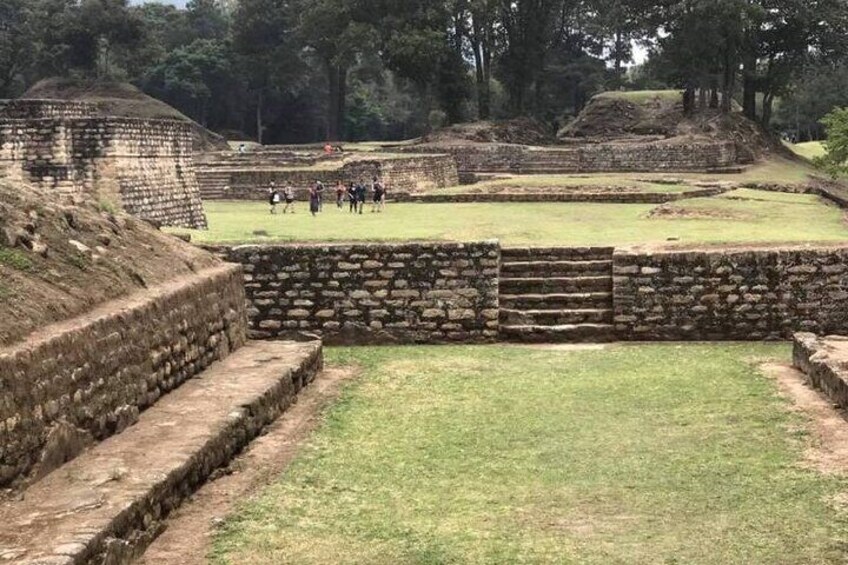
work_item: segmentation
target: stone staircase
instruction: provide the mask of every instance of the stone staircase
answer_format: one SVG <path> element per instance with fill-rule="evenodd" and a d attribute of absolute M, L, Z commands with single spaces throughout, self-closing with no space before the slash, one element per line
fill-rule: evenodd
<path fill-rule="evenodd" d="M 500 338 L 507 341 L 547 343 L 568 342 L 603 342 L 614 340 L 612 292 L 612 248 L 503 248 L 502 252 L 499 288 L 500 296 Z"/>
<path fill-rule="evenodd" d="M 199 166 L 196 172 L 202 200 L 215 200 L 226 199 L 228 196 L 228 188 L 230 184 L 230 171 L 207 167 Z"/>
<path fill-rule="evenodd" d="M 321 342 L 256 341 L 244 343 L 234 328 L 230 346 L 224 346 L 218 333 L 198 341 L 194 309 L 220 297 L 225 283 L 210 283 L 191 295 L 184 288 L 194 289 L 199 283 L 174 283 L 111 303 L 80 317 L 58 324 L 42 338 L 63 362 L 76 362 L 61 347 L 75 347 L 90 365 L 109 358 L 126 373 L 131 364 L 154 368 L 147 379 L 135 379 L 118 388 L 114 377 L 104 372 L 99 383 L 74 394 L 75 383 L 67 384 L 68 404 L 77 402 L 90 418 L 106 420 L 111 412 L 101 406 L 127 389 L 130 400 L 138 394 L 144 401 L 117 409 L 117 413 L 135 416 L 123 426 L 112 426 L 111 434 L 88 435 L 81 427 L 64 420 L 51 435 L 53 468 L 22 481 L 16 488 L 0 492 L 0 563 L 35 565 L 125 564 L 133 562 L 164 529 L 166 517 L 199 487 L 216 474 L 295 401 L 299 392 L 320 374 L 323 363 Z M 170 326 L 157 329 L 171 341 L 162 349 L 150 338 L 127 345 L 117 331 L 109 341 L 90 337 L 116 320 L 128 327 L 146 323 Z M 157 316 L 164 310 L 182 312 L 181 317 L 147 319 L 140 312 Z M 13 442 L 26 440 L 24 423 L 16 424 Z M 0 445 L 0 466 L 4 465 L 12 444 Z M 208 342 L 218 360 L 213 362 L 201 346 Z M 175 357 L 156 370 L 158 360 L 171 352 Z M 243 310 L 231 324 L 247 325 Z M 97 391 L 112 386 L 99 401 Z M 0 348 L 0 359 L 14 351 Z M 213 280 L 202 272 L 196 279 Z M 72 445 L 85 436 L 85 445 Z M 184 353 L 186 365 L 178 364 Z M 12 387 L 13 394 L 26 394 Z M 20 375 L 2 375 L 11 380 Z M 213 323 L 223 327 L 223 319 Z"/>

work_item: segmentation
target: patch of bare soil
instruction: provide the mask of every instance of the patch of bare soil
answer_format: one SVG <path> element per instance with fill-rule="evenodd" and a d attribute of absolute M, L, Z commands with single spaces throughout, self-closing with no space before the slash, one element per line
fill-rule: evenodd
<path fill-rule="evenodd" d="M 3 181 L 0 170 L 0 347 L 16 342 L 41 327 L 80 315 L 107 301 L 217 265 L 221 262 L 211 254 L 162 232 L 145 222 L 111 210 L 110 206 L 95 202 L 64 200 L 51 193 L 41 191 L 29 185 Z"/>
<path fill-rule="evenodd" d="M 806 465 L 824 474 L 832 475 L 848 473 L 848 421 L 845 413 L 837 409 L 819 392 L 809 386 L 803 373 L 790 366 L 776 363 L 768 363 L 761 366 L 764 373 L 776 381 L 782 394 L 792 400 L 793 410 L 802 414 L 810 419 L 811 439 L 805 451 L 805 461 Z"/>
<path fill-rule="evenodd" d="M 654 219 L 704 219 L 727 220 L 742 220 L 751 219 L 747 214 L 725 210 L 710 209 L 702 208 L 688 208 L 677 205 L 668 204 L 664 204 L 654 208 L 647 214 L 647 218 Z"/>
<path fill-rule="evenodd" d="M 337 367 L 324 370 L 310 386 L 301 391 L 295 404 L 260 437 L 253 441 L 245 452 L 235 459 L 224 474 L 200 489 L 168 519 L 165 530 L 146 551 L 139 563 L 147 565 L 200 565 L 205 563 L 217 525 L 234 510 L 236 504 L 276 479 L 293 460 L 311 433 L 320 423 L 323 410 L 339 396 L 343 385 L 357 375 L 357 371 L 349 367 Z"/>

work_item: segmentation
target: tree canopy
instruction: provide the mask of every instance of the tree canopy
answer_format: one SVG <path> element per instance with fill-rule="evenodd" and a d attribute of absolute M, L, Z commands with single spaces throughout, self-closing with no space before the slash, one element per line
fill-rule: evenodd
<path fill-rule="evenodd" d="M 592 95 L 608 89 L 680 88 L 687 112 L 710 107 L 727 113 L 737 101 L 748 117 L 803 139 L 823 136 L 822 116 L 845 101 L 848 79 L 848 10 L 845 0 L 339 0 L 190 0 L 183 9 L 157 4 L 130 5 L 126 0 L 4 0 L 0 5 L 0 97 L 16 97 L 40 79 L 57 75 L 89 80 L 127 80 L 215 130 L 235 132 L 267 142 L 295 142 L 371 138 L 390 139 L 420 135 L 432 126 L 469 120 L 532 116 L 554 125 L 579 112 Z M 648 52 L 646 63 L 635 66 L 635 52 Z"/>

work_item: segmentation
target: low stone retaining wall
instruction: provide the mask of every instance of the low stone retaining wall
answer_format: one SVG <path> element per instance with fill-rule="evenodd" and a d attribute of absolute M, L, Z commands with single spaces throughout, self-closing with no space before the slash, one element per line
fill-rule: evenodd
<path fill-rule="evenodd" d="M 85 316 L 48 327 L 21 344 L 0 350 L 0 486 L 6 485 L 39 465 L 37 473 L 42 474 L 68 459 L 74 446 L 112 435 L 134 422 L 140 411 L 154 403 L 158 397 L 176 387 L 245 342 L 246 332 L 244 289 L 241 266 L 227 265 L 205 271 L 189 279 L 170 283 L 127 299 L 107 303 Z"/>
<path fill-rule="evenodd" d="M 827 333 L 848 332 L 848 248 L 822 248 L 818 249 L 779 249 L 643 252 L 618 250 L 613 257 L 615 328 L 620 339 L 651 340 L 742 340 L 787 339 L 796 331 Z"/>
<path fill-rule="evenodd" d="M 480 342 L 496 340 L 498 332 L 498 285 L 499 247 L 496 242 L 472 243 L 373 243 L 357 245 L 258 245 L 210 248 L 229 260 L 244 265 L 247 298 L 249 302 L 250 335 L 254 338 L 290 337 L 299 333 L 317 333 L 329 344 Z"/>
<path fill-rule="evenodd" d="M 722 194 L 730 189 L 721 188 L 695 189 L 683 192 L 591 192 L 598 187 L 586 186 L 575 189 L 571 186 L 567 192 L 557 192 L 553 190 L 543 192 L 513 193 L 506 192 L 492 193 L 487 192 L 442 194 L 437 193 L 421 194 L 398 193 L 390 194 L 390 200 L 397 202 L 420 203 L 474 203 L 547 202 L 558 203 L 577 202 L 600 203 L 657 204 L 672 202 L 689 198 L 710 197 Z"/>
<path fill-rule="evenodd" d="M 272 180 L 280 189 L 289 183 L 295 188 L 299 200 L 307 199 L 308 188 L 320 179 L 331 192 L 339 180 L 346 184 L 350 182 L 370 182 L 376 176 L 385 184 L 390 192 L 398 191 L 411 193 L 455 186 L 460 184 L 456 164 L 451 157 L 444 155 L 412 155 L 408 157 L 394 157 L 382 159 L 378 156 L 359 159 L 338 164 L 326 162 L 315 168 L 281 167 L 252 168 L 243 166 L 232 168 L 207 163 L 199 168 L 198 175 L 202 197 L 208 199 L 265 200 L 268 196 L 268 188 Z"/>
<path fill-rule="evenodd" d="M 845 364 L 848 347 L 848 343 L 844 337 L 836 338 L 832 337 L 826 338 L 818 337 L 811 333 L 799 333 L 794 336 L 793 349 L 793 364 L 806 375 L 808 384 L 822 391 L 830 401 L 840 408 L 848 408 L 848 369 Z"/>
<path fill-rule="evenodd" d="M 411 146 L 408 151 L 430 151 L 450 154 L 456 159 L 460 173 L 498 173 L 533 174 L 611 172 L 696 171 L 728 168 L 737 165 L 737 153 L 735 144 L 731 142 L 669 140 L 637 143 L 588 143 L 578 146 L 544 147 L 498 144 L 471 144 L 448 146 Z"/>

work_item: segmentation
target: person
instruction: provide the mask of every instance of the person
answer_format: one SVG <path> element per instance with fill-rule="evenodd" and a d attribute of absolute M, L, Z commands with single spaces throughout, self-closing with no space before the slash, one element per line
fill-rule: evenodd
<path fill-rule="evenodd" d="M 319 211 L 320 207 L 320 199 L 319 194 L 317 189 L 317 185 L 313 185 L 309 190 L 310 204 L 310 211 L 314 218 Z"/>
<path fill-rule="evenodd" d="M 373 194 L 372 213 L 382 211 L 382 207 L 384 195 L 384 191 L 383 186 L 376 176 L 373 179 L 372 186 Z"/>
<path fill-rule="evenodd" d="M 246 147 L 245 143 L 241 143 L 238 147 L 238 151 L 240 154 L 244 154 L 246 149 Z"/>
<path fill-rule="evenodd" d="M 338 179 L 336 189 L 337 208 L 341 210 L 343 207 L 344 196 L 346 191 L 346 189 L 342 181 Z"/>
<path fill-rule="evenodd" d="M 347 191 L 347 195 L 349 202 L 349 212 L 352 213 L 356 212 L 357 202 L 358 197 L 357 194 L 357 186 L 354 182 L 350 182 Z"/>
<path fill-rule="evenodd" d="M 284 189 L 284 195 L 286 204 L 283 211 L 284 214 L 291 210 L 291 214 L 295 214 L 294 203 L 294 191 L 291 183 L 287 183 Z"/>
<path fill-rule="evenodd" d="M 360 182 L 358 187 L 356 191 L 356 199 L 359 204 L 359 213 L 361 214 L 365 209 L 365 203 L 368 199 L 368 187 L 364 182 Z"/>
<path fill-rule="evenodd" d="M 277 214 L 277 205 L 280 201 L 280 194 L 276 187 L 275 182 L 271 181 L 269 188 L 269 194 L 270 214 Z"/>
<path fill-rule="evenodd" d="M 323 195 L 325 187 L 322 182 L 318 180 L 315 185 L 315 190 L 317 194 L 318 206 L 318 212 L 322 211 L 323 207 Z"/>
<path fill-rule="evenodd" d="M 334 149 L 331 143 L 327 142 L 324 147 L 324 154 L 329 155 L 333 153 Z"/>

